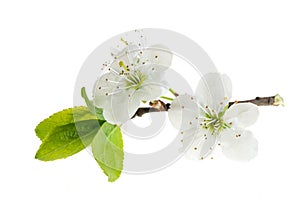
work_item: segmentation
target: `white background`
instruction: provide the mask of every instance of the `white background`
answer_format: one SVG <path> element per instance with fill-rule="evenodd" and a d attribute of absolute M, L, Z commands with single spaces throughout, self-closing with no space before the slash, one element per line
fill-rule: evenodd
<path fill-rule="evenodd" d="M 0 65 L 1 109 L 0 113 L 1 135 L 0 149 L 1 163 L 0 180 L 1 186 L 0 199 L 164 199 L 269 199 L 300 199 L 300 172 L 299 155 L 300 151 L 299 112 L 299 78 L 298 71 L 300 64 L 299 54 L 300 50 L 300 6 L 297 1 L 239 1 L 183 1 L 179 2 L 158 0 L 146 1 L 46 1 L 11 1 L 0 2 Z M 233 83 L 233 98 L 243 99 L 280 93 L 285 99 L 286 107 L 269 107 L 261 108 L 259 121 L 251 128 L 259 142 L 259 155 L 249 163 L 238 163 L 225 159 L 220 153 L 213 160 L 193 161 L 182 159 L 170 167 L 157 173 L 142 175 L 123 175 L 116 183 L 109 183 L 90 155 L 85 151 L 67 159 L 46 163 L 34 159 L 35 152 L 41 143 L 34 133 L 35 127 L 42 119 L 55 112 L 73 105 L 73 87 L 80 68 L 86 57 L 100 44 L 109 38 L 122 32 L 142 27 L 162 28 L 177 31 L 191 38 L 203 47 L 213 60 L 220 71 L 229 75 Z"/>

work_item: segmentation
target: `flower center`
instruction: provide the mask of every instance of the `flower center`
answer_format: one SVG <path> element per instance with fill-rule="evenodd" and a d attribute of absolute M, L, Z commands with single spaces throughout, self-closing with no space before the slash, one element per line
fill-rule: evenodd
<path fill-rule="evenodd" d="M 230 125 L 225 122 L 223 118 L 223 117 L 225 113 L 228 108 L 228 106 L 225 106 L 222 112 L 217 113 L 213 110 L 211 110 L 207 105 L 203 110 L 205 113 L 205 118 L 201 124 L 202 128 L 209 130 L 212 134 L 218 134 L 227 128 L 230 128 Z"/>
<path fill-rule="evenodd" d="M 129 86 L 135 89 L 136 90 L 140 89 L 144 81 L 146 80 L 147 76 L 139 71 L 137 70 L 134 71 L 129 73 L 125 75 L 126 77 L 127 82 L 127 86 Z"/>

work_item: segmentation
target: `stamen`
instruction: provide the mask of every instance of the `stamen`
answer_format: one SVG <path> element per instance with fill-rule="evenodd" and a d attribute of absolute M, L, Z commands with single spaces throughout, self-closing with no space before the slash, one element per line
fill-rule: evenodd
<path fill-rule="evenodd" d="M 215 113 L 217 112 L 213 109 L 211 109 L 207 106 L 204 108 L 200 106 L 200 113 L 201 111 L 204 113 L 205 117 L 202 118 L 204 118 L 203 123 L 200 123 L 201 127 L 208 130 L 212 135 L 216 134 L 216 135 L 220 133 L 223 129 L 224 129 L 232 127 L 226 123 L 222 118 L 228 108 L 227 106 L 219 113 Z"/>
<path fill-rule="evenodd" d="M 138 77 L 133 74 L 131 72 L 129 75 L 131 79 L 132 79 L 134 84 L 136 84 L 140 82 L 138 78 L 136 78 Z"/>
<path fill-rule="evenodd" d="M 120 41 L 124 43 L 124 44 L 128 46 L 129 44 L 127 43 L 129 42 L 124 39 L 125 38 L 120 38 Z"/>
<path fill-rule="evenodd" d="M 121 74 L 115 70 L 116 69 L 110 68 L 110 72 L 112 72 L 116 75 L 119 76 Z"/>
<path fill-rule="evenodd" d="M 117 89 L 124 90 L 125 90 L 135 87 L 135 85 L 130 85 L 128 86 L 119 88 L 121 87 L 117 86 Z"/>
<path fill-rule="evenodd" d="M 126 81 L 133 83 L 131 84 L 135 84 L 135 82 L 131 80 L 126 76 L 123 77 L 127 80 Z"/>
<path fill-rule="evenodd" d="M 128 67 L 125 65 L 123 61 L 120 61 L 119 64 L 119 66 L 123 68 L 124 70 L 128 72 L 129 71 L 130 71 Z"/>
<path fill-rule="evenodd" d="M 119 81 L 115 81 L 107 79 L 106 80 L 107 82 L 114 83 L 121 83 Z"/>

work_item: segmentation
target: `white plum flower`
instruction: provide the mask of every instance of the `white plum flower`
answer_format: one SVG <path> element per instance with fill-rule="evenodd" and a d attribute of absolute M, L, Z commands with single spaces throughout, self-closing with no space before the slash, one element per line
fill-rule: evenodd
<path fill-rule="evenodd" d="M 103 108 L 103 114 L 105 119 L 112 124 L 123 124 L 133 116 L 139 106 L 141 101 L 147 101 L 152 100 L 160 96 L 162 93 L 166 84 L 163 79 L 164 73 L 172 63 L 172 54 L 170 51 L 166 51 L 167 48 L 159 45 L 150 47 L 142 50 L 136 46 L 128 45 L 125 49 L 116 56 L 114 62 L 108 67 L 108 72 L 102 75 L 96 83 L 94 87 L 94 102 L 97 107 Z"/>
<path fill-rule="evenodd" d="M 258 146 L 257 141 L 253 136 L 251 132 L 245 129 L 247 127 L 253 124 L 256 120 L 258 116 L 258 107 L 251 103 L 235 103 L 229 107 L 229 100 L 231 97 L 231 81 L 227 76 L 217 73 L 211 73 L 206 75 L 200 80 L 194 97 L 186 94 L 178 96 L 172 103 L 168 112 L 171 123 L 179 130 L 182 135 L 182 139 L 183 149 L 187 151 L 185 154 L 188 158 L 195 159 L 202 159 L 208 156 L 213 150 L 217 144 L 221 147 L 224 155 L 229 158 L 234 160 L 245 161 L 252 159 L 256 156 Z"/>

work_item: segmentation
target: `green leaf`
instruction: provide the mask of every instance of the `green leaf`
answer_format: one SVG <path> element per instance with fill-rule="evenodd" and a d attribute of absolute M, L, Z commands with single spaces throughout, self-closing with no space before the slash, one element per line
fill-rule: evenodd
<path fill-rule="evenodd" d="M 43 139 L 43 142 L 40 147 L 36 154 L 35 158 L 44 161 L 50 161 L 58 159 L 65 158 L 77 153 L 82 150 L 93 141 L 93 139 L 97 133 L 101 124 L 104 122 L 94 119 L 86 120 L 76 122 L 72 122 L 61 126 L 57 126 L 49 133 L 47 137 Z"/>
<path fill-rule="evenodd" d="M 97 119 L 97 117 L 91 113 L 87 107 L 79 106 L 81 107 L 76 107 L 63 110 L 54 114 L 48 118 L 42 121 L 35 129 L 36 135 L 42 140 L 44 140 L 47 136 L 50 133 L 56 128 L 60 126 L 66 125 L 74 122 L 75 121 L 86 120 L 93 119 Z"/>
<path fill-rule="evenodd" d="M 108 181 L 112 182 L 118 179 L 121 173 L 123 166 L 123 161 L 124 157 L 123 146 L 122 134 L 119 126 L 110 124 L 106 121 L 101 127 L 94 139 L 92 143 L 92 150 L 94 157 L 99 165 L 102 169 L 104 173 L 108 176 Z"/>
<path fill-rule="evenodd" d="M 103 115 L 103 109 L 96 107 L 88 97 L 86 93 L 85 87 L 82 87 L 81 90 L 81 95 L 82 97 L 85 101 L 87 106 L 92 113 L 96 115 L 99 120 L 105 120 L 104 116 Z"/>

